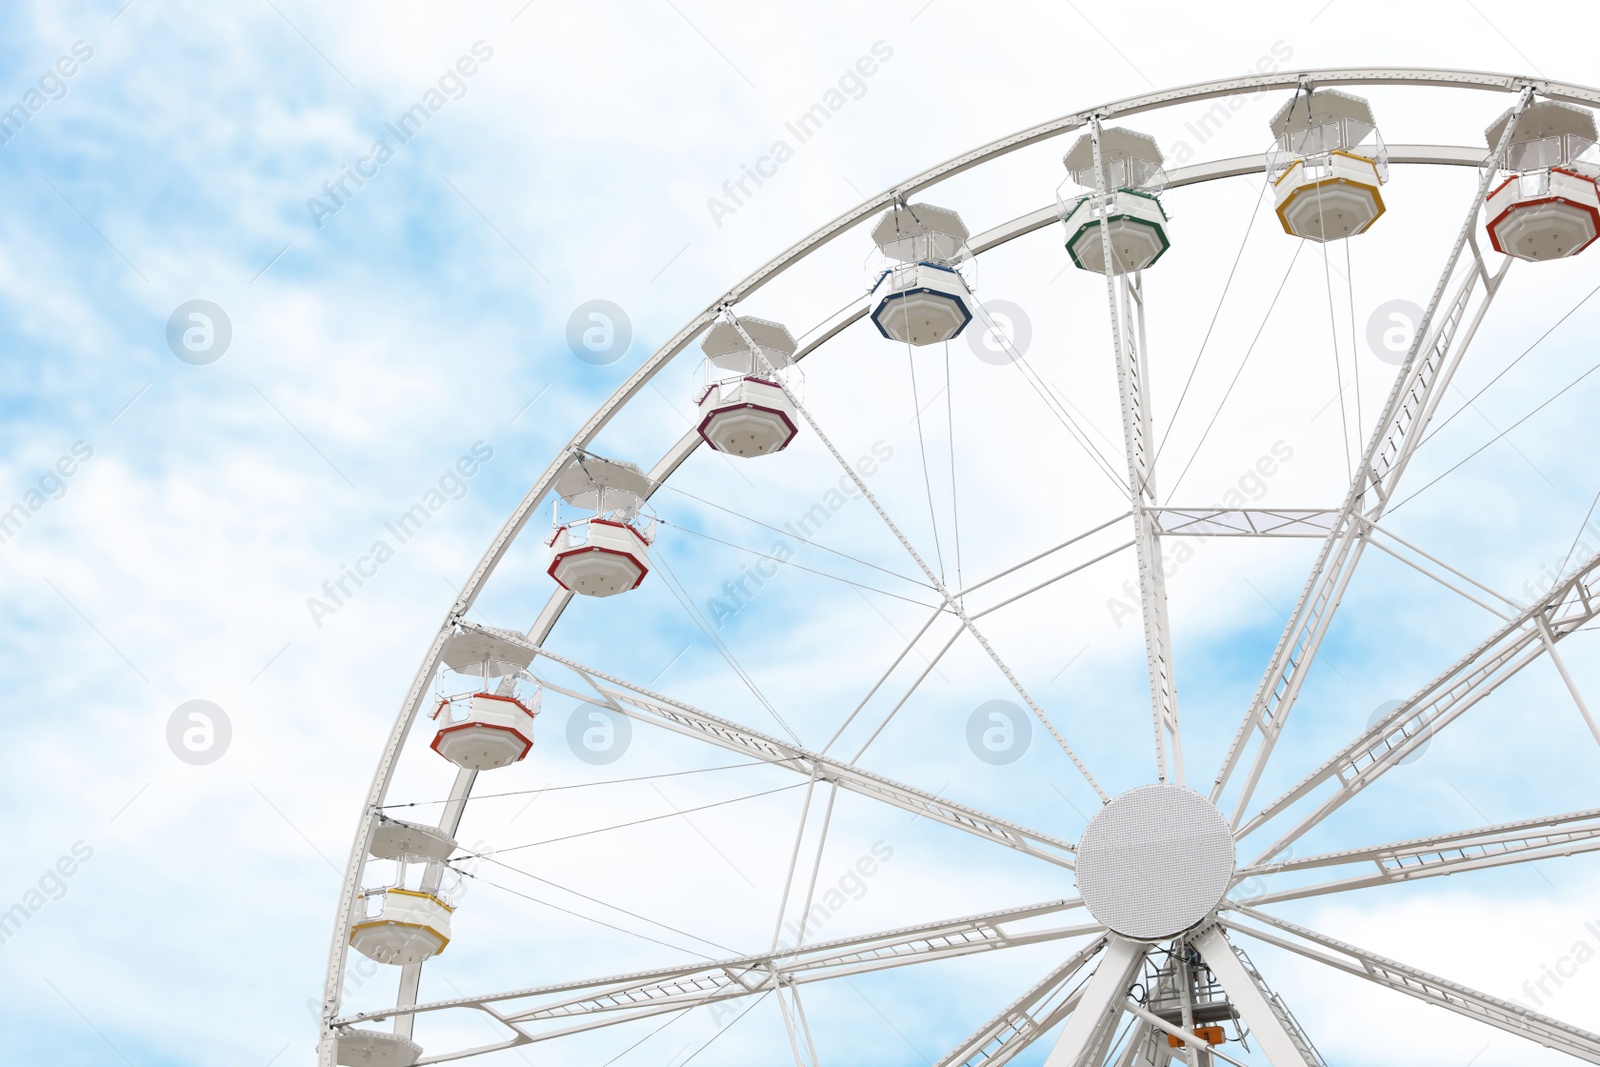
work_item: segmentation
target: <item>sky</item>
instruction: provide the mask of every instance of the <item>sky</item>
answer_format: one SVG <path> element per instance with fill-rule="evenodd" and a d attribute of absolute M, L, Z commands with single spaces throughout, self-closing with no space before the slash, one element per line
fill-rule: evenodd
<path fill-rule="evenodd" d="M 0 494 L 0 513 L 24 516 L 0 541 L 0 671 L 12 696 L 0 791 L 9 814 L 0 913 L 18 916 L 0 947 L 7 1063 L 312 1064 L 316 1010 L 342 872 L 372 771 L 420 660 L 474 564 L 540 473 L 631 372 L 741 278 L 853 205 L 971 147 L 1110 99 L 1254 70 L 1383 65 L 1497 70 L 1599 85 L 1589 8 L 1559 3 L 1537 25 L 1470 3 L 1144 4 L 1119 8 L 913 0 L 880 4 L 552 3 L 19 2 L 0 16 Z M 451 946 L 424 974 L 427 1000 L 764 950 L 801 908 L 778 910 L 792 853 L 832 903 L 818 937 L 839 937 L 1074 896 L 1070 873 L 844 792 L 819 833 L 826 790 L 639 723 L 613 763 L 594 763 L 576 700 L 546 691 L 529 759 L 485 778 L 459 838 L 486 859 L 463 880 Z M 1425 305 L 1477 185 L 1474 169 L 1395 166 L 1374 231 L 1326 249 L 1282 234 L 1256 175 L 1167 192 L 1173 250 L 1146 275 L 1158 483 L 1175 506 L 1336 507 L 1396 370 L 1368 338 L 1393 301 Z M 549 641 L 553 651 L 762 731 L 821 748 L 928 618 L 933 593 L 870 506 L 831 503 L 841 472 L 809 426 L 783 454 L 740 462 L 698 451 L 654 497 L 656 567 L 634 593 L 572 604 Z M 1114 473 L 1124 463 L 1102 280 L 1071 268 L 1054 225 L 980 257 L 974 288 L 1058 399 L 1050 405 L 976 334 L 907 354 L 858 321 L 808 359 L 795 379 L 808 409 L 848 461 L 876 457 L 869 486 L 928 563 L 961 587 L 1117 518 L 1127 501 L 1053 412 L 1069 408 Z M 1564 263 L 1516 265 L 1489 312 L 1384 525 L 1479 583 L 1524 602 L 1600 537 L 1581 533 L 1600 486 L 1589 445 L 1597 251 Z M 1283 917 L 1581 1026 L 1600 1030 L 1600 869 L 1589 855 L 1284 904 Z M 1592 807 L 1600 751 L 1552 664 L 1540 659 L 1301 844 L 1302 855 Z M 1123 589 L 1134 573 L 1123 522 L 991 587 L 985 607 L 1083 563 L 1084 569 L 981 620 L 985 633 L 1111 794 L 1154 779 L 1142 638 Z M 986 762 L 968 740 L 984 706 L 1021 701 L 975 641 L 960 639 L 911 687 L 950 631 L 933 630 L 839 740 L 867 769 L 1073 841 L 1099 801 L 1036 721 L 1013 762 Z M 1264 804 L 1495 630 L 1501 619 L 1391 557 L 1369 549 L 1256 798 Z M 1171 578 L 1174 651 L 1191 784 L 1208 785 L 1303 584 L 1316 540 L 1185 540 Z M 930 1064 L 1062 959 L 1049 944 L 807 987 L 803 999 L 823 1063 Z M 1497 1065 L 1565 1062 L 1545 1049 L 1240 938 L 1331 1063 Z M 540 1048 L 548 1062 L 682 1067 L 788 1055 L 781 1015 L 769 1000 L 739 1019 L 707 1008 Z M 869 219 L 740 305 L 803 336 L 864 296 L 874 265 Z M 1056 201 L 1069 135 L 919 192 L 979 232 Z M 641 390 L 591 447 L 648 468 L 691 427 L 700 360 L 693 344 Z M 1365 89 L 1389 143 L 1475 146 L 1510 98 L 1468 91 Z M 1213 127 L 1194 109 L 1133 118 L 1178 164 L 1263 152 L 1282 95 L 1262 94 Z M 473 621 L 525 631 L 550 597 L 544 500 L 475 604 Z M 435 817 L 451 779 L 422 720 L 409 733 L 390 796 L 400 817 Z M 418 1028 L 429 1050 L 491 1040 L 492 1023 L 458 1012 Z M 1560 646 L 1580 693 L 1600 688 L 1600 644 L 1582 632 Z M 350 1011 L 393 1002 L 392 969 L 354 971 Z M 797 565 L 728 591 L 782 543 Z M 829 518 L 809 546 L 784 528 L 821 503 Z M 604 353 L 581 343 L 597 307 L 615 327 Z M 820 102 L 833 117 L 801 138 L 794 125 Z M 392 526 L 420 504 L 427 521 L 399 536 Z"/>

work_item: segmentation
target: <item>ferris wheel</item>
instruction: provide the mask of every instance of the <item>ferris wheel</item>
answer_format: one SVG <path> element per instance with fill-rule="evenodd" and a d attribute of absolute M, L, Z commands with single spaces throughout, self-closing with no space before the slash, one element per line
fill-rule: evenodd
<path fill-rule="evenodd" d="M 1600 90 L 1507 75 L 1445 70 L 1336 69 L 1242 77 L 1145 95 L 1065 116 L 965 153 L 857 206 L 768 263 L 688 322 L 623 383 L 540 474 L 471 573 L 421 663 L 383 748 L 344 873 L 323 994 L 320 1063 L 406 1066 L 539 1052 L 546 1063 L 612 1062 L 696 1009 L 716 1009 L 719 1034 L 764 1003 L 777 1044 L 762 1056 L 810 1067 L 827 1058 L 829 1024 L 812 991 L 877 974 L 903 975 L 977 957 L 1015 959 L 1011 997 L 983 1005 L 980 1024 L 937 1056 L 939 1067 L 1001 1065 L 1022 1054 L 1054 1067 L 1183 1064 L 1325 1064 L 1263 955 L 1367 982 L 1589 1063 L 1600 1063 L 1600 1035 L 1286 919 L 1279 905 L 1512 865 L 1600 850 L 1600 807 L 1313 849 L 1346 806 L 1534 662 L 1556 669 L 1586 734 L 1600 730 L 1563 655 L 1564 641 L 1600 619 L 1600 556 L 1568 559 L 1532 597 L 1509 598 L 1392 532 L 1387 514 L 1511 266 L 1533 273 L 1583 252 L 1600 234 L 1600 152 L 1594 114 Z M 1408 256 L 1431 293 L 1377 410 L 1348 419 L 1351 466 L 1320 507 L 1202 506 L 1158 492 L 1150 333 L 1183 233 L 1185 198 L 1210 183 L 1256 179 L 1283 232 L 1261 237 L 1326 252 L 1392 223 L 1386 188 L 1394 166 L 1453 168 L 1475 179 L 1440 246 Z M 607 968 L 607 949 L 540 949 L 536 908 L 500 946 L 471 941 L 462 922 L 495 885 L 545 907 L 553 869 L 506 863 L 514 848 L 483 845 L 473 813 L 511 798 L 525 810 L 548 789 L 529 770 L 562 739 L 547 726 L 551 700 L 577 702 L 568 737 L 629 731 L 677 746 L 646 774 L 607 778 L 605 757 L 578 758 L 597 786 L 731 773 L 763 775 L 751 797 L 789 797 L 748 844 L 780 858 L 760 938 L 681 929 L 739 909 L 747 887 L 682 896 L 679 883 L 716 880 L 661 836 L 584 857 L 673 911 L 648 915 L 589 893 L 587 917 L 610 932 L 649 932 L 649 964 Z M 1320 546 L 1250 698 L 1215 744 L 1221 766 L 1202 765 L 1179 717 L 1180 670 L 1205 654 L 1174 645 L 1165 544 L 1179 537 Z M 1286 728 L 1326 656 L 1331 627 L 1364 558 L 1407 558 L 1483 613 L 1476 641 L 1333 750 L 1307 751 Z M 990 672 L 1021 717 L 991 719 L 1001 731 L 1036 730 L 1067 805 L 1050 824 L 963 800 L 950 784 L 867 767 L 865 756 L 955 648 Z M 961 849 L 960 870 L 994 860 L 1061 889 L 1052 896 L 840 936 L 825 928 L 824 844 L 883 811 Z M 1044 690 L 1076 652 L 1032 628 L 1027 643 L 996 614 L 1116 558 L 1131 564 L 1130 603 L 1144 661 L 1137 708 L 1116 713 L 1140 741 L 1109 776 L 1084 741 L 1092 725 Z M 1090 415 L 1046 381 L 976 295 L 978 259 L 1038 231 L 1057 233 L 1097 332 L 1122 434 L 1098 436 Z M 958 485 L 954 429 L 971 391 L 949 378 L 950 343 L 979 330 L 995 341 L 1020 401 L 1006 430 L 1049 423 L 1052 455 L 988 461 L 985 485 Z M 1169 166 L 1155 137 L 1125 123 L 1246 93 L 1275 94 L 1268 152 Z M 1385 143 L 1362 85 L 1498 96 L 1479 147 Z M 954 202 L 961 176 L 1057 138 L 1072 138 L 1035 211 L 993 221 L 982 203 Z M 849 241 L 869 257 L 865 287 L 848 278 L 846 305 L 801 333 L 769 299 L 780 276 Z M 650 604 L 688 618 L 727 674 L 688 693 L 629 672 L 628 652 L 655 641 Z M 682 355 L 698 367 L 665 454 L 619 454 L 631 413 L 655 399 Z M 794 568 L 839 587 L 841 599 L 814 602 L 819 619 L 726 627 L 724 617 L 767 610 L 756 595 L 775 574 Z M 669 812 L 606 805 L 598 829 L 542 820 L 539 846 L 642 825 L 652 837 L 732 800 L 682 807 L 657 789 Z M 1050 514 L 1063 529 L 1042 552 L 1005 522 L 964 515 L 962 490 L 975 503 L 989 490 Z M 826 502 L 758 513 L 763 477 L 792 482 L 801 450 L 829 476 Z M 694 536 L 746 554 L 739 570 L 698 580 L 664 549 Z M 903 423 L 911 409 L 921 458 L 885 471 L 894 449 L 868 447 L 867 416 Z M 454 954 L 500 985 L 485 990 L 427 977 Z M 884 620 L 901 638 L 888 656 L 858 640 L 852 613 Z M 1106 507 L 1060 506 L 1058 478 L 1094 481 Z M 831 658 L 859 665 L 866 696 L 808 666 Z M 929 462 L 925 435 L 945 426 L 950 471 Z M 759 686 L 753 659 L 782 665 L 781 693 Z M 545 599 L 532 618 L 503 616 L 531 590 Z M 925 748 L 907 741 L 893 766 L 913 773 Z M 926 614 L 906 635 L 881 607 Z M 716 536 L 690 529 L 685 514 L 726 520 Z M 856 882 L 893 853 L 875 841 Z M 485 864 L 535 880 L 495 883 Z M 498 575 L 513 593 L 483 596 Z M 549 532 L 527 528 L 548 507 Z"/>

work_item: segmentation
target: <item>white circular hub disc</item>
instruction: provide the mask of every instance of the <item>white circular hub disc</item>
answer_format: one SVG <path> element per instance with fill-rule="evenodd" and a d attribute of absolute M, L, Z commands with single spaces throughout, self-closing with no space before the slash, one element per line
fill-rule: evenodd
<path fill-rule="evenodd" d="M 1119 794 L 1092 818 L 1077 847 L 1077 883 L 1085 905 L 1096 920 L 1122 936 L 1139 941 L 1162 941 L 1191 929 L 1213 912 L 1229 888 L 1236 862 L 1233 834 L 1220 812 L 1201 795 L 1176 785 L 1147 785 Z"/>

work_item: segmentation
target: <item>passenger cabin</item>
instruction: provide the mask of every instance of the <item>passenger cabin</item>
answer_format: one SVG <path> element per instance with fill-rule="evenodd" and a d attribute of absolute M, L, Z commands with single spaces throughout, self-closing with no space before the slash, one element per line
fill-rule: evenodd
<path fill-rule="evenodd" d="M 641 515 L 650 482 L 635 464 L 576 452 L 554 482 L 558 500 L 553 502 L 550 574 L 562 587 L 583 596 L 607 597 L 638 588 L 649 571 L 649 548 L 654 538 L 655 523 Z M 563 518 L 561 503 L 586 514 L 573 518 Z"/>
<path fill-rule="evenodd" d="M 1386 210 L 1379 188 L 1388 180 L 1388 155 L 1367 100 L 1344 92 L 1323 89 L 1307 93 L 1298 92 L 1269 122 L 1276 146 L 1268 153 L 1267 174 L 1275 192 L 1276 212 L 1286 233 L 1308 240 L 1324 242 L 1343 239 L 1366 231 Z"/>
<path fill-rule="evenodd" d="M 719 322 L 711 328 L 701 346 L 706 358 L 702 366 L 703 382 L 696 401 L 700 417 L 696 432 L 710 447 L 725 454 L 743 457 L 761 456 L 784 449 L 798 432 L 798 410 L 781 383 L 783 375 L 790 374 L 797 346 L 793 337 L 783 325 L 754 317 L 739 317 L 733 322 Z"/>
<path fill-rule="evenodd" d="M 1537 263 L 1576 255 L 1593 243 L 1600 232 L 1600 190 L 1595 182 L 1600 175 L 1600 155 L 1596 149 L 1596 124 L 1592 111 L 1563 103 L 1541 101 L 1530 104 L 1517 119 L 1500 171 L 1504 178 L 1490 190 L 1486 203 L 1487 230 L 1495 251 Z M 1514 108 L 1501 115 L 1484 135 L 1491 149 L 1498 146 L 1514 116 Z"/>
<path fill-rule="evenodd" d="M 1158 194 L 1166 183 L 1162 154 L 1153 136 L 1122 128 L 1111 128 L 1099 132 L 1102 175 L 1095 175 L 1093 134 L 1083 134 L 1062 159 L 1070 177 L 1061 187 L 1075 186 L 1069 193 L 1058 190 L 1059 212 L 1064 224 L 1066 250 L 1078 269 L 1107 273 L 1102 224 L 1109 235 L 1113 274 L 1142 271 L 1155 263 L 1169 247 L 1168 220 Z"/>
<path fill-rule="evenodd" d="M 916 347 L 937 344 L 958 336 L 972 319 L 974 263 L 967 242 L 970 233 L 957 212 L 925 203 L 896 206 L 882 216 L 871 233 L 878 250 L 871 288 L 872 321 L 884 337 Z"/>

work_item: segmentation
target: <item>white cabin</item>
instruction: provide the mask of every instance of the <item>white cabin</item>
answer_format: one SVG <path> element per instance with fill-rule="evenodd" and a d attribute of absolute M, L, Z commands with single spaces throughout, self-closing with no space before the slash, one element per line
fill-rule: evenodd
<path fill-rule="evenodd" d="M 1100 132 L 1100 151 L 1105 193 L 1102 197 L 1095 171 L 1092 135 L 1083 134 L 1062 159 L 1077 190 L 1064 196 L 1058 190 L 1058 203 L 1065 230 L 1065 245 L 1075 267 L 1106 274 L 1105 251 L 1101 228 L 1103 222 L 1110 237 L 1113 275 L 1140 271 L 1154 264 L 1169 247 L 1166 215 L 1158 194 L 1166 182 L 1162 154 L 1153 136 L 1121 128 L 1111 128 Z"/>
<path fill-rule="evenodd" d="M 1388 156 L 1367 100 L 1341 91 L 1323 89 L 1296 95 L 1269 120 L 1276 142 L 1268 157 L 1268 177 L 1274 188 L 1277 214 L 1286 233 L 1319 243 L 1343 239 L 1366 231 L 1386 210 L 1379 188 L 1388 180 Z"/>
<path fill-rule="evenodd" d="M 643 472 L 634 464 L 576 452 L 553 486 L 560 500 L 553 504 L 553 533 L 550 540 L 551 558 L 548 573 L 565 588 L 580 595 L 606 597 L 638 588 L 649 570 L 649 547 L 654 538 L 655 523 L 640 514 L 650 486 Z M 583 517 L 563 520 L 559 503 L 590 513 Z"/>
<path fill-rule="evenodd" d="M 1490 190 L 1486 203 L 1487 230 L 1493 247 L 1503 254 L 1534 262 L 1564 258 L 1578 254 L 1594 242 L 1600 231 L 1600 154 L 1596 148 L 1596 122 L 1590 110 L 1556 102 L 1541 101 L 1530 104 L 1517 119 L 1501 170 L 1504 180 Z M 1508 109 L 1484 134 L 1491 149 L 1498 146 L 1514 113 Z"/>
<path fill-rule="evenodd" d="M 403 966 L 420 963 L 442 952 L 450 940 L 451 901 L 458 890 L 460 877 L 444 865 L 456 848 L 456 841 L 437 829 L 380 816 L 371 834 L 369 853 L 393 871 L 392 877 L 377 886 L 363 890 L 355 903 L 358 911 L 350 933 L 350 947 L 378 963 Z"/>
<path fill-rule="evenodd" d="M 917 347 L 940 343 L 958 336 L 972 319 L 972 293 L 973 259 L 967 244 L 969 230 L 956 212 L 929 204 L 898 205 L 884 214 L 871 233 L 878 250 L 879 266 L 871 286 L 872 321 L 884 337 Z"/>
<path fill-rule="evenodd" d="M 696 430 L 711 448 L 723 453 L 743 457 L 761 456 L 784 449 L 798 432 L 798 414 L 794 403 L 779 381 L 791 369 L 797 344 L 784 325 L 752 317 L 739 317 L 736 324 L 721 321 L 712 327 L 701 346 L 706 357 L 703 367 L 703 384 L 695 401 L 701 417 Z"/>

